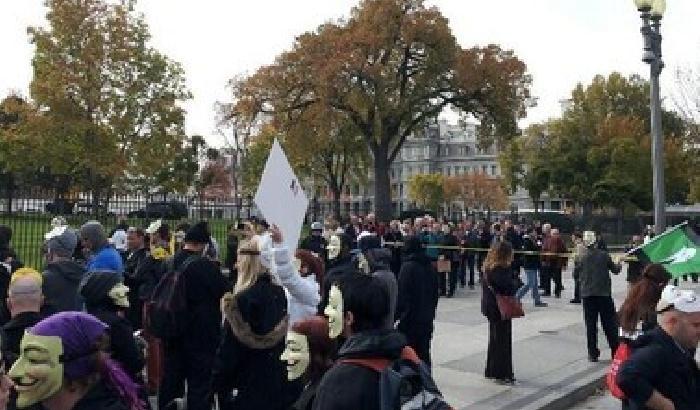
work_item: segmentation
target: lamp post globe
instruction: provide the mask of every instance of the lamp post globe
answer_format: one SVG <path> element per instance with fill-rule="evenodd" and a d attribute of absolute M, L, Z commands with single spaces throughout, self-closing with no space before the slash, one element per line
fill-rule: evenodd
<path fill-rule="evenodd" d="M 650 10 L 654 1 L 655 0 L 634 0 L 635 5 L 637 9 L 638 10 L 643 12 L 648 11 Z"/>

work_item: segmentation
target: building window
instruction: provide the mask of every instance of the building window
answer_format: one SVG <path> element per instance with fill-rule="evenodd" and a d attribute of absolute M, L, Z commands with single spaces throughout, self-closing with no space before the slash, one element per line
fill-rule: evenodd
<path fill-rule="evenodd" d="M 425 146 L 424 149 L 424 159 L 429 159 L 430 153 L 430 148 L 429 146 Z"/>
<path fill-rule="evenodd" d="M 559 201 L 551 201 L 550 206 L 551 204 L 551 210 L 555 210 L 556 211 L 561 210 L 561 202 Z"/>
<path fill-rule="evenodd" d="M 484 174 L 488 174 L 488 166 L 486 165 L 482 165 L 482 173 Z"/>
<path fill-rule="evenodd" d="M 451 176 L 451 167 L 448 166 L 447 169 L 447 175 L 448 177 Z"/>
<path fill-rule="evenodd" d="M 496 176 L 497 174 L 497 167 L 496 165 L 492 165 L 491 168 L 491 175 Z"/>
<path fill-rule="evenodd" d="M 450 153 L 449 147 L 450 146 L 445 146 L 445 156 L 449 156 L 449 151 Z"/>

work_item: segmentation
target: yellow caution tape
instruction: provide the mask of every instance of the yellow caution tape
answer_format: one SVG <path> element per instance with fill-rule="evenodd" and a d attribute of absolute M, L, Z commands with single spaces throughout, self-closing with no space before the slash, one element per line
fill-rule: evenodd
<path fill-rule="evenodd" d="M 563 253 L 559 253 L 535 251 L 514 250 L 513 252 L 517 254 L 540 256 L 556 256 L 564 258 L 573 257 L 577 255 L 575 252 Z M 481 248 L 440 245 L 425 245 L 424 243 L 423 248 L 467 251 L 488 252 L 489 248 Z M 610 255 L 614 255 L 619 256 L 619 260 L 627 262 L 632 261 L 638 261 L 638 257 L 628 255 L 625 253 L 614 253 Z M 384 242 L 384 244 L 393 247 L 400 247 L 404 246 L 404 242 Z"/>

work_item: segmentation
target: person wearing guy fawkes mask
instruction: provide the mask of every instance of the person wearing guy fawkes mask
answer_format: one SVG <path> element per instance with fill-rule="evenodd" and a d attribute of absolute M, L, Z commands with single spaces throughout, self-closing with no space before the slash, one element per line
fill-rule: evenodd
<path fill-rule="evenodd" d="M 211 409 L 210 377 L 220 336 L 221 322 L 220 300 L 228 289 L 228 285 L 219 268 L 206 256 L 210 235 L 206 222 L 199 222 L 188 230 L 185 236 L 183 248 L 174 255 L 173 263 L 175 270 L 187 262 L 187 265 L 182 274 L 187 294 L 187 323 L 184 324 L 189 331 L 177 338 L 163 340 L 163 352 L 164 359 L 163 376 L 158 399 L 161 408 L 165 408 L 180 396 L 185 382 L 187 382 L 187 408 L 191 410 L 207 410 Z"/>
<path fill-rule="evenodd" d="M 328 247 L 328 253 L 330 261 L 321 286 L 321 299 L 319 305 L 318 313 L 322 314 L 328 302 L 329 292 L 332 285 L 344 277 L 359 274 L 357 259 L 353 254 L 352 250 L 353 242 L 351 238 L 345 234 L 338 234 L 331 237 Z"/>

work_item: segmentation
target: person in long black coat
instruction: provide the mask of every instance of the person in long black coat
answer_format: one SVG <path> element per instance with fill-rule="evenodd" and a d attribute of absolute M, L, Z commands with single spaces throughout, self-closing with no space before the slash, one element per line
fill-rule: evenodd
<path fill-rule="evenodd" d="M 434 322 L 439 296 L 439 282 L 438 275 L 431 263 L 431 259 L 427 256 L 419 238 L 414 235 L 405 239 L 404 254 L 404 261 L 399 276 L 399 289 L 396 312 L 398 323 L 397 329 L 406 336 L 409 345 L 414 349 L 421 360 L 430 365 L 431 361 L 430 352 L 430 346 L 434 328 Z"/>
<path fill-rule="evenodd" d="M 240 243 L 238 259 L 239 275 L 233 294 L 225 295 L 222 304 L 226 320 L 223 327 L 223 335 L 217 354 L 214 367 L 213 390 L 218 395 L 220 409 L 225 410 L 256 410 L 260 409 L 273 410 L 287 410 L 296 399 L 301 391 L 302 385 L 295 386 L 287 380 L 286 364 L 280 358 L 285 348 L 285 337 L 287 333 L 289 321 L 285 291 L 262 266 L 259 255 L 254 254 L 258 249 L 256 239 Z M 234 389 L 238 390 L 234 398 L 231 393 Z"/>
<path fill-rule="evenodd" d="M 504 241 L 494 243 L 489 252 L 484 262 L 484 279 L 482 283 L 482 293 L 481 310 L 483 315 L 489 320 L 489 339 L 485 377 L 504 384 L 511 384 L 515 382 L 512 361 L 512 321 L 508 319 L 503 319 L 498 306 L 496 295 L 515 296 L 517 289 L 513 279 L 511 266 L 513 258 L 513 252 L 510 243 Z"/>

